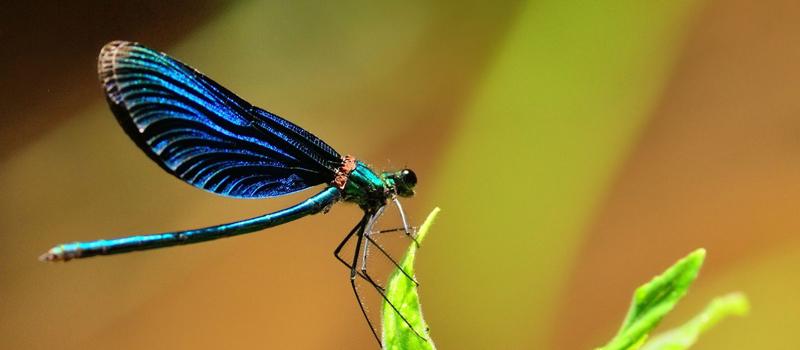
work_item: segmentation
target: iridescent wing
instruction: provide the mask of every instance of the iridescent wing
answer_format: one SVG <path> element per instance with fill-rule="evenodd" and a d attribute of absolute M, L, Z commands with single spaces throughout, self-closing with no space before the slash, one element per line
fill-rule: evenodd
<path fill-rule="evenodd" d="M 293 123 L 250 104 L 192 68 L 164 54 L 135 43 L 116 41 L 104 46 L 100 53 L 97 69 L 111 109 L 126 132 L 145 153 L 169 173 L 192 185 L 221 195 L 243 198 L 259 198 L 283 195 L 332 181 L 342 162 L 340 155 L 323 141 Z"/>

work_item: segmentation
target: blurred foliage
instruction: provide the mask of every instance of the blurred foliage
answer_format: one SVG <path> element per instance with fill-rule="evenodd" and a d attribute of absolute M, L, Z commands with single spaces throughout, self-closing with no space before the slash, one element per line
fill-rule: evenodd
<path fill-rule="evenodd" d="M 566 284 L 584 239 L 585 230 L 625 157 L 629 154 L 667 78 L 684 21 L 697 2 L 627 2 L 595 3 L 568 1 L 540 1 L 527 3 L 506 35 L 458 122 L 443 133 L 450 137 L 437 164 L 431 192 L 425 194 L 429 204 L 439 204 L 460 219 L 442 222 L 427 247 L 446 252 L 421 269 L 441 278 L 426 284 L 426 308 L 429 322 L 439 317 L 450 326 L 436 331 L 437 342 L 455 348 L 550 348 Z M 464 329 L 483 330 L 463 337 Z M 478 275 L 482 283 L 473 283 Z"/>
<path fill-rule="evenodd" d="M 615 337 L 606 345 L 598 350 L 634 350 L 638 349 L 659 350 L 681 350 L 690 347 L 696 340 L 699 334 L 713 325 L 722 318 L 731 314 L 743 314 L 748 308 L 747 299 L 742 294 L 733 294 L 715 299 L 703 312 L 687 323 L 680 327 L 653 338 L 651 342 L 645 343 L 650 333 L 684 296 L 696 278 L 705 258 L 705 249 L 698 249 L 677 262 L 663 273 L 640 287 L 635 292 L 631 306 L 621 328 Z"/>
<path fill-rule="evenodd" d="M 703 333 L 722 319 L 730 315 L 745 315 L 749 310 L 749 303 L 747 299 L 743 294 L 737 293 L 732 293 L 714 299 L 702 312 L 680 327 L 665 332 L 654 337 L 641 348 L 643 350 L 680 350 L 687 349 L 695 343 L 701 333 Z"/>
<path fill-rule="evenodd" d="M 602 348 L 604 350 L 635 349 L 642 343 L 652 329 L 656 327 L 663 317 L 672 310 L 677 303 L 686 293 L 697 276 L 705 258 L 705 250 L 700 249 L 680 260 L 663 273 L 644 285 L 640 286 L 635 292 L 631 306 L 620 330 L 608 345 Z"/>

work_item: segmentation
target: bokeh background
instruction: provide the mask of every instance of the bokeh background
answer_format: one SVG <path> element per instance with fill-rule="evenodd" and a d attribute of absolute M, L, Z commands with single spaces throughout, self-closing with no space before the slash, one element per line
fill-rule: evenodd
<path fill-rule="evenodd" d="M 800 215 L 800 3 L 790 0 L 600 1 L 545 0 L 521 2 L 219 1 L 29 1 L 4 4 L 0 16 L 0 345 L 3 349 L 189 349 L 238 348 L 299 349 L 371 349 L 375 346 L 350 293 L 346 272 L 331 256 L 332 249 L 358 217 L 358 208 L 342 205 L 329 212 L 260 233 L 201 245 L 59 264 L 41 264 L 35 258 L 55 243 L 198 227 L 254 216 L 295 203 L 310 193 L 263 201 L 237 200 L 210 195 L 166 175 L 132 144 L 108 111 L 96 79 L 96 55 L 103 43 L 116 39 L 140 41 L 191 64 L 250 101 L 306 127 L 344 153 L 353 154 L 382 170 L 409 165 L 421 177 L 416 197 L 404 203 L 416 222 L 436 205 L 444 209 L 418 258 L 422 303 L 440 349 L 589 349 L 608 340 L 621 322 L 633 289 L 691 250 L 704 246 L 710 253 L 698 282 L 663 327 L 685 321 L 715 295 L 737 290 L 747 293 L 753 305 L 750 316 L 725 321 L 701 339 L 697 349 L 796 349 L 800 309 Z"/>

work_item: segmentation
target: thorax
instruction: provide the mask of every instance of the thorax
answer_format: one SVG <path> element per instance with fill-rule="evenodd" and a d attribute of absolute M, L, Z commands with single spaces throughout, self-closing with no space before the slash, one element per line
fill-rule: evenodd
<path fill-rule="evenodd" d="M 356 167 L 349 175 L 343 191 L 343 200 L 355 203 L 365 210 L 374 209 L 385 205 L 388 199 L 391 195 L 390 189 L 384 179 L 373 171 L 361 161 L 356 161 Z"/>

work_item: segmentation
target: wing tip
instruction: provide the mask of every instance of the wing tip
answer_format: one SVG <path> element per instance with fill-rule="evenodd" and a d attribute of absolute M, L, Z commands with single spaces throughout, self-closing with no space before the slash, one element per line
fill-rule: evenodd
<path fill-rule="evenodd" d="M 98 58 L 98 76 L 103 87 L 108 97 L 115 103 L 120 103 L 119 98 L 116 93 L 117 85 L 115 81 L 115 68 L 118 57 L 120 57 L 120 52 L 128 51 L 125 49 L 135 46 L 141 46 L 138 43 L 121 40 L 116 40 L 105 44 L 101 49 Z"/>
<path fill-rule="evenodd" d="M 102 78 L 104 74 L 106 74 L 112 70 L 117 54 L 121 48 L 128 46 L 136 45 L 136 43 L 125 41 L 119 40 L 115 40 L 117 41 L 112 41 L 104 45 L 101 49 L 98 58 L 98 73 Z"/>

